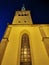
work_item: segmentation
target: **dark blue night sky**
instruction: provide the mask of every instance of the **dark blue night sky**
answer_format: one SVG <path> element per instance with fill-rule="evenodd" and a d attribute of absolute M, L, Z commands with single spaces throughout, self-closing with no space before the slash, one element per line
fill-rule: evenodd
<path fill-rule="evenodd" d="M 26 10 L 30 10 L 31 11 L 31 15 L 33 20 L 34 25 L 36 22 L 36 24 L 39 23 L 37 24 L 44 23 L 49 23 L 49 1 L 47 0 L 0 0 L 0 40 L 1 40 L 4 34 L 7 24 L 8 23 L 10 23 L 11 24 L 16 10 L 21 10 L 22 5 L 24 4 L 26 8 Z"/>

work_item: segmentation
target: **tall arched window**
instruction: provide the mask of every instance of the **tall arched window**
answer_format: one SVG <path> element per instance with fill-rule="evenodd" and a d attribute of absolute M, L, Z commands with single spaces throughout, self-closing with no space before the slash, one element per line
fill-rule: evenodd
<path fill-rule="evenodd" d="M 29 41 L 29 37 L 25 32 L 22 36 L 21 43 L 21 50 L 20 61 L 20 65 L 31 65 L 31 59 L 30 48 Z"/>

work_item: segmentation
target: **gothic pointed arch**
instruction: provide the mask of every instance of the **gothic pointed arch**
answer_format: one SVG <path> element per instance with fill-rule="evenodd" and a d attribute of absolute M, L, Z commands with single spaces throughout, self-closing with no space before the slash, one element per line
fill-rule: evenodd
<path fill-rule="evenodd" d="M 29 35 L 27 33 L 23 33 L 21 40 L 21 46 L 20 59 L 20 65 L 31 65 L 31 58 L 30 47 L 29 42 L 30 44 L 29 39 Z"/>

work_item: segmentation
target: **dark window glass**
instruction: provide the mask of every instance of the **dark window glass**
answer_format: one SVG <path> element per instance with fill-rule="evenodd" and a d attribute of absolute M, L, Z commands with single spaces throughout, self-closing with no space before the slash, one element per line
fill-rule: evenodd
<path fill-rule="evenodd" d="M 22 21 L 17 21 L 20 23 Z"/>
<path fill-rule="evenodd" d="M 25 23 L 27 22 L 25 21 L 24 21 Z"/>

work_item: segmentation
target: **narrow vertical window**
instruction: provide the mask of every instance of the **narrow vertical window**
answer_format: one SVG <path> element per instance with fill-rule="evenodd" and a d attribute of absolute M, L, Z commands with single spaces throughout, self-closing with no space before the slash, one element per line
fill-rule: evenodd
<path fill-rule="evenodd" d="M 20 58 L 20 65 L 31 65 L 31 59 L 30 48 L 29 41 L 29 37 L 25 32 L 22 36 L 21 43 L 21 51 L 20 55 L 21 53 Z"/>

